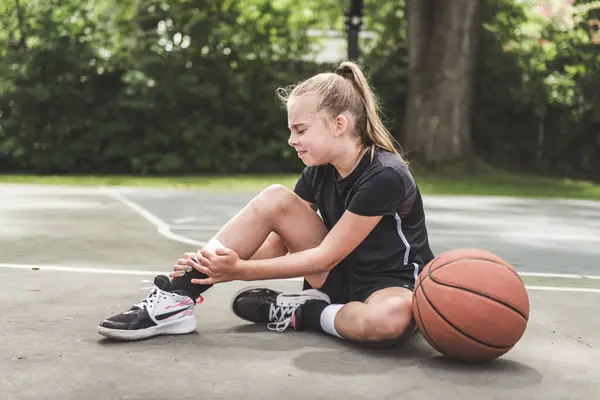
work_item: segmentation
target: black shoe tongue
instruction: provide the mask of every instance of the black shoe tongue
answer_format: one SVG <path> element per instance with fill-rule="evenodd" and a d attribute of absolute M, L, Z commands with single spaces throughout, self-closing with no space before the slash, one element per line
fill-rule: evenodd
<path fill-rule="evenodd" d="M 157 275 L 154 279 L 154 284 L 160 289 L 165 291 L 169 291 L 170 287 L 170 280 L 168 276 L 164 275 Z"/>

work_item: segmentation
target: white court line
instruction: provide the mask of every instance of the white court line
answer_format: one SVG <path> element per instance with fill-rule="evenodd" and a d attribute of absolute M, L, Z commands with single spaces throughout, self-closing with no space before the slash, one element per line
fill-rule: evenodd
<path fill-rule="evenodd" d="M 157 227 L 159 234 L 172 240 L 201 247 L 205 245 L 205 242 L 197 241 L 175 233 L 171 231 L 171 226 L 149 211 L 145 208 L 130 200 L 116 190 L 107 188 L 105 188 L 101 191 L 129 207 L 145 219 Z M 600 280 L 600 276 L 552 273 L 520 272 L 518 273 L 523 276 L 574 279 L 591 279 Z"/>
<path fill-rule="evenodd" d="M 149 222 L 156 226 L 159 234 L 171 240 L 200 247 L 205 246 L 204 242 L 197 241 L 177 234 L 171 231 L 170 225 L 161 220 L 157 216 L 138 204 L 128 199 L 117 191 L 109 189 L 105 189 L 101 191 L 129 207 Z"/>
<path fill-rule="evenodd" d="M 580 288 L 558 287 L 535 286 L 527 286 L 525 287 L 529 290 L 554 291 L 571 292 L 583 292 L 596 293 L 600 293 L 600 289 L 594 288 Z"/>
<path fill-rule="evenodd" d="M 161 274 L 168 275 L 168 272 L 162 271 L 136 270 L 114 269 L 89 268 L 73 267 L 50 265 L 18 264 L 0 263 L 0 268 L 27 270 L 54 271 L 63 272 L 70 272 L 96 274 L 111 274 L 132 275 L 155 276 Z M 566 292 L 577 292 L 600 293 L 600 289 L 594 288 L 579 288 L 561 287 L 539 286 L 525 286 L 529 290 L 551 291 Z M 275 279 L 272 281 L 302 281 L 302 278 L 292 278 L 290 279 Z"/>
<path fill-rule="evenodd" d="M 209 225 L 205 224 L 193 226 L 183 225 L 174 224 L 172 227 L 177 229 L 178 230 L 186 230 L 207 231 L 217 231 L 223 226 L 221 225 Z"/>
<path fill-rule="evenodd" d="M 52 265 L 17 264 L 5 263 L 0 263 L 0 268 L 47 271 L 72 272 L 98 274 L 110 274 L 133 275 L 148 275 L 169 274 L 162 271 L 136 270 L 112 269 L 92 268 L 72 267 Z"/>
<path fill-rule="evenodd" d="M 596 242 L 600 242 L 600 236 L 596 235 L 574 234 L 562 234 L 543 232 L 528 232 L 524 231 L 518 232 L 508 231 L 504 229 L 499 229 L 491 231 L 476 230 L 470 229 L 457 229 L 437 228 L 433 227 L 427 231 L 432 235 L 444 235 L 452 237 L 455 236 L 470 236 L 494 238 L 502 238 L 526 240 L 557 241 L 575 241 Z"/>
<path fill-rule="evenodd" d="M 534 277 L 546 277 L 551 278 L 574 279 L 585 279 L 600 280 L 600 276 L 584 275 L 567 274 L 551 273 L 543 273 L 523 272 L 519 272 L 519 275 L 523 276 Z"/>

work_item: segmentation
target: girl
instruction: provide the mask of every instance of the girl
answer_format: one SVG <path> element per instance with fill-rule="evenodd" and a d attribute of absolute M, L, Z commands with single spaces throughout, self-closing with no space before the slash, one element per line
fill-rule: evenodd
<path fill-rule="evenodd" d="M 404 161 L 396 149 L 392 137 L 381 122 L 375 98 L 360 68 L 352 62 L 343 62 L 334 73 L 321 73 L 277 94 L 287 107 L 290 135 L 288 143 L 306 165 L 293 190 L 277 185 L 269 187 L 253 199 L 197 253 L 187 253 L 177 261 L 170 279 L 165 276 L 155 277 L 155 286 L 148 297 L 125 312 L 104 320 L 99 327 L 100 334 L 116 339 L 140 339 L 162 334 L 184 334 L 196 329 L 194 307 L 201 294 L 215 284 L 235 280 L 248 281 L 304 277 L 304 290 L 294 293 L 282 293 L 266 288 L 249 288 L 237 293 L 232 300 L 232 310 L 239 318 L 258 323 L 267 323 L 270 329 L 282 331 L 289 327 L 319 331 L 357 342 L 385 341 L 402 337 L 413 325 L 411 306 L 413 288 L 420 269 L 434 257 L 429 245 L 421 194 Z"/>

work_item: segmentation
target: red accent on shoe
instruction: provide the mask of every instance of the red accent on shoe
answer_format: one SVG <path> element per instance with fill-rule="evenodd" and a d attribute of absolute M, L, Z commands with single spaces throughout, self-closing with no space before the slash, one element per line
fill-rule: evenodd
<path fill-rule="evenodd" d="M 296 314 L 297 313 L 293 312 L 291 318 L 291 325 L 295 330 L 296 326 Z"/>
<path fill-rule="evenodd" d="M 200 295 L 197 299 L 196 301 L 196 305 L 201 304 L 204 300 L 203 296 Z"/>

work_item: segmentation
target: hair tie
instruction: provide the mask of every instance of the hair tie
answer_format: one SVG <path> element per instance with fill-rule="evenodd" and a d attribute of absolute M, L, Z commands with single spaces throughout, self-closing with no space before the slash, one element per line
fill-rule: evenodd
<path fill-rule="evenodd" d="M 346 79 L 348 79 L 352 80 L 353 76 L 353 73 L 349 66 L 344 66 L 338 67 L 334 72 L 339 75 Z"/>

